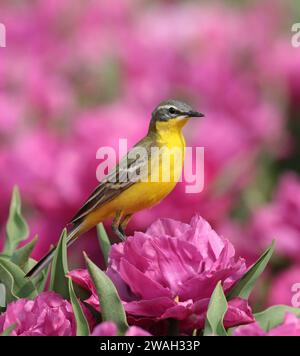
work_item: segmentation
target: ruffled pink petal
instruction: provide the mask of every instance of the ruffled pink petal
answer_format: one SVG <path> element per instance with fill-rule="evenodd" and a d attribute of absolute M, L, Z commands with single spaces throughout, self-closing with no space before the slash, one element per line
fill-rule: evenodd
<path fill-rule="evenodd" d="M 163 287 L 158 283 L 151 279 L 145 274 L 140 271 L 134 266 L 124 259 L 122 259 L 120 265 L 120 274 L 122 278 L 130 287 L 132 292 L 141 297 L 145 299 L 149 299 L 161 297 L 170 297 L 170 291 L 166 288 Z"/>
<path fill-rule="evenodd" d="M 139 327 L 136 326 L 132 326 L 126 331 L 125 336 L 150 336 L 152 335 L 148 332 Z"/>
<path fill-rule="evenodd" d="M 156 254 L 157 267 L 158 267 L 161 277 L 161 283 L 169 288 L 173 293 L 173 295 L 177 295 L 179 290 L 180 290 L 187 279 L 197 275 L 197 270 L 201 261 L 201 257 L 192 244 L 178 239 L 164 237 L 159 239 L 153 240 L 153 244 Z"/>
<path fill-rule="evenodd" d="M 1 314 L 1 328 L 0 333 L 13 323 L 17 325 L 11 335 L 15 335 L 54 336 L 70 336 L 75 335 L 76 331 L 75 317 L 70 303 L 54 292 L 43 292 L 33 300 L 20 299 L 17 301 L 8 305 L 5 313 Z M 88 319 L 90 322 L 88 311 L 84 308 Z"/>
<path fill-rule="evenodd" d="M 69 272 L 68 275 L 72 280 L 83 288 L 91 292 L 92 293 L 96 294 L 96 290 L 88 271 L 85 269 L 76 269 Z"/>
<path fill-rule="evenodd" d="M 219 281 L 223 281 L 227 280 L 230 276 L 236 272 L 236 265 L 227 269 L 225 269 L 211 273 L 207 273 L 200 274 L 193 278 L 192 278 L 184 283 L 178 293 L 180 300 L 186 300 L 190 299 L 197 300 L 209 298 L 212 294 L 215 287 Z"/>
<path fill-rule="evenodd" d="M 247 301 L 239 298 L 235 298 L 228 302 L 228 309 L 225 315 L 224 320 L 224 325 L 227 329 L 235 326 L 240 325 L 248 324 L 254 322 L 254 317 L 252 313 L 251 309 Z M 205 324 L 206 315 L 210 299 L 208 298 L 197 302 L 192 305 L 190 309 L 191 311 L 189 319 L 185 322 L 185 328 L 188 329 L 198 328 L 200 329 L 204 328 Z"/>
<path fill-rule="evenodd" d="M 231 300 L 230 300 L 228 304 L 228 309 L 226 314 L 225 315 L 224 320 L 224 324 L 226 328 L 230 328 L 238 325 L 242 325 L 252 323 L 255 321 L 252 311 L 248 303 L 248 301 L 240 298 L 235 298 Z"/>
<path fill-rule="evenodd" d="M 286 313 L 284 320 L 282 324 L 270 330 L 271 331 L 267 334 L 270 336 L 300 336 L 300 319 L 295 315 L 291 313 Z"/>
<path fill-rule="evenodd" d="M 181 222 L 170 219 L 159 219 L 154 223 L 147 229 L 146 234 L 153 236 L 159 237 L 163 236 L 180 237 L 188 231 L 190 230 L 190 226 Z"/>
<path fill-rule="evenodd" d="M 117 334 L 117 328 L 114 322 L 110 321 L 105 321 L 107 322 L 103 322 L 95 327 L 91 335 L 92 336 L 116 336 Z"/>
<path fill-rule="evenodd" d="M 259 324 L 255 322 L 249 325 L 246 325 L 238 327 L 235 330 L 233 336 L 267 336 L 267 333 L 261 328 Z"/>
<path fill-rule="evenodd" d="M 124 304 L 124 305 L 126 312 L 133 315 L 149 317 L 160 317 L 167 310 L 175 305 L 175 302 L 170 299 L 165 297 L 160 297 L 162 298 L 157 298 L 150 300 L 144 300 L 134 301 L 127 303 Z"/>
<path fill-rule="evenodd" d="M 183 320 L 187 318 L 191 313 L 189 309 L 187 307 L 178 304 L 170 308 L 163 314 L 162 313 L 161 319 L 168 319 Z"/>

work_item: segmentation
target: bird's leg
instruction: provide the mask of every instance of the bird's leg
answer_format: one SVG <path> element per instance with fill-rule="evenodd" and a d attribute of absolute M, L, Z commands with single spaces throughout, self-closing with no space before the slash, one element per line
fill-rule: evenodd
<path fill-rule="evenodd" d="M 134 214 L 129 214 L 125 216 L 125 217 L 119 226 L 119 230 L 123 236 L 124 238 L 125 239 L 126 239 L 126 235 L 125 231 L 128 224 L 133 215 Z"/>
<path fill-rule="evenodd" d="M 122 211 L 118 211 L 116 214 L 111 227 L 112 227 L 112 231 L 123 241 L 125 240 L 125 236 L 123 234 L 120 230 L 120 226 L 123 215 Z"/>

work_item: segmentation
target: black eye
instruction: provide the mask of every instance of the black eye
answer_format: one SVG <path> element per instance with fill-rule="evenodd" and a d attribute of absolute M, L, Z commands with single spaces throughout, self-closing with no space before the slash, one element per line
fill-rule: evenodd
<path fill-rule="evenodd" d="M 170 115 L 171 114 L 175 114 L 176 113 L 176 109 L 174 107 L 170 107 L 169 110 Z"/>

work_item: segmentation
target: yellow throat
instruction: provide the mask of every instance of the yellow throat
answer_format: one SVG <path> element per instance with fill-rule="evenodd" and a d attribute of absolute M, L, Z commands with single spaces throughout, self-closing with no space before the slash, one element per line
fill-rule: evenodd
<path fill-rule="evenodd" d="M 184 160 L 185 148 L 186 145 L 184 136 L 182 132 L 183 126 L 187 123 L 189 119 L 175 119 L 165 122 L 156 122 L 156 143 L 159 149 L 166 148 L 165 153 L 161 156 L 160 165 L 160 177 L 166 177 L 165 173 L 169 168 L 170 174 L 170 183 L 175 183 L 179 181 L 182 171 L 183 164 Z"/>

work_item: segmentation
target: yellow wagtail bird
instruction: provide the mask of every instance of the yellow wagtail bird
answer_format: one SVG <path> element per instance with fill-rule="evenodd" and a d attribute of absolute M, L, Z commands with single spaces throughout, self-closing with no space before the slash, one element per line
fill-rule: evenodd
<path fill-rule="evenodd" d="M 171 192 L 180 178 L 183 166 L 185 146 L 185 140 L 181 130 L 191 117 L 203 117 L 204 115 L 192 109 L 188 104 L 175 100 L 168 100 L 160 103 L 153 112 L 148 132 L 145 138 L 138 142 L 119 163 L 101 182 L 74 217 L 71 222 L 73 226 L 67 237 L 67 246 L 71 245 L 78 236 L 107 219 L 113 218 L 112 229 L 122 241 L 125 237 L 124 231 L 130 219 L 134 213 L 153 206 L 157 204 Z M 27 277 L 34 277 L 50 263 L 54 255 L 55 247 L 28 272 Z M 163 171 L 167 172 L 171 172 L 166 180 L 162 175 Z M 153 180 L 155 170 L 158 173 Z M 135 179 L 128 179 L 133 175 Z"/>

